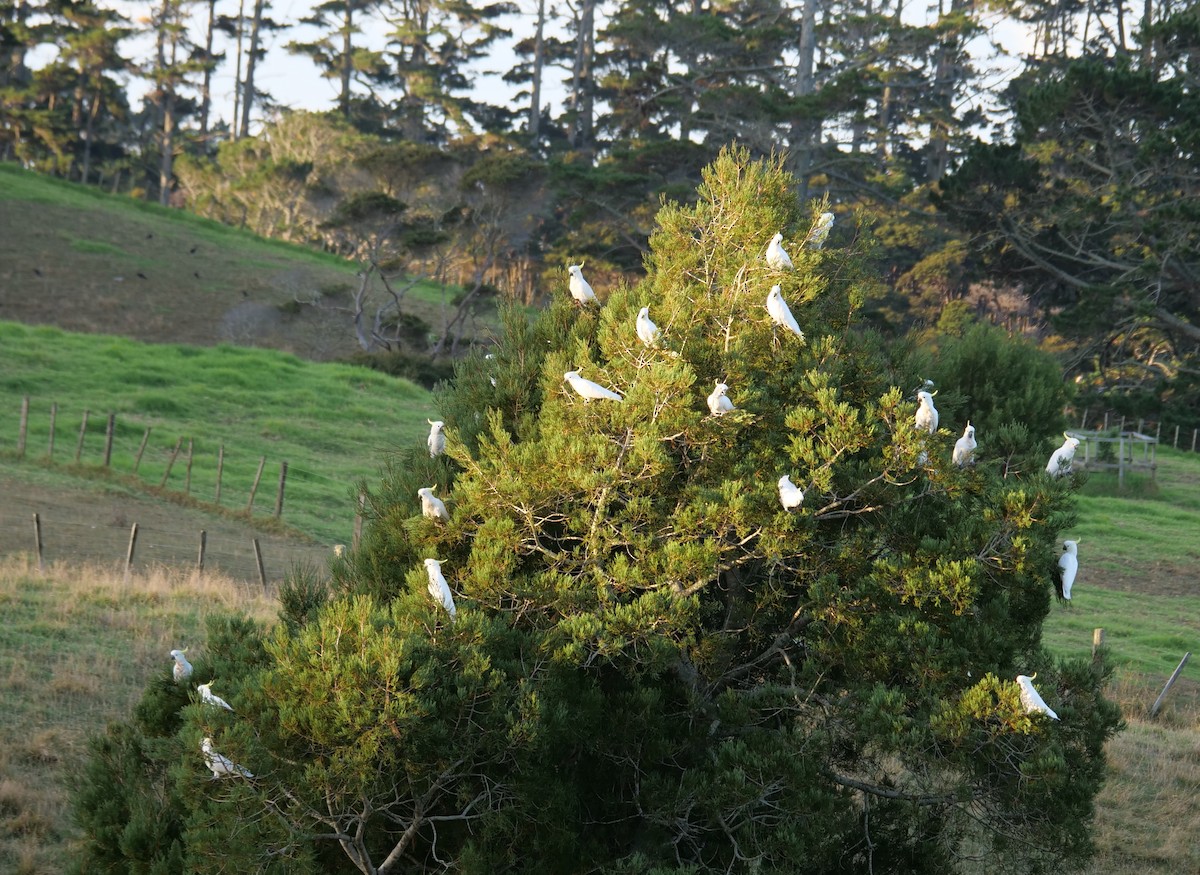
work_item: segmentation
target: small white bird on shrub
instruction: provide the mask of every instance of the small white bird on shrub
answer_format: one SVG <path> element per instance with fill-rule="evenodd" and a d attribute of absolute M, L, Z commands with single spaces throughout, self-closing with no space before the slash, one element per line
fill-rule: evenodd
<path fill-rule="evenodd" d="M 569 290 L 571 295 L 579 304 L 584 305 L 591 303 L 600 304 L 592 287 L 582 275 L 582 265 L 568 265 L 568 271 L 571 277 L 569 281 Z"/>
<path fill-rule="evenodd" d="M 804 492 L 791 481 L 790 476 L 785 474 L 779 478 L 778 487 L 781 504 L 786 511 L 792 511 L 800 506 L 804 499 Z"/>
<path fill-rule="evenodd" d="M 421 499 L 422 513 L 424 517 L 440 521 L 449 521 L 450 517 L 444 503 L 440 499 L 433 495 L 433 490 L 437 487 L 419 488 L 416 495 Z"/>
<path fill-rule="evenodd" d="M 1031 676 L 1017 675 L 1016 681 L 1020 688 L 1020 700 L 1026 712 L 1030 714 L 1040 712 L 1055 720 L 1059 720 L 1058 716 L 1046 703 L 1032 684 L 1032 680 L 1036 677 L 1036 673 Z"/>
<path fill-rule="evenodd" d="M 426 420 L 431 427 L 427 441 L 427 445 L 431 459 L 443 454 L 445 447 L 445 436 L 443 432 L 445 422 L 439 421 Z"/>
<path fill-rule="evenodd" d="M 803 340 L 804 335 L 785 300 L 783 299 L 780 285 L 773 285 L 766 299 L 766 308 L 771 318 L 775 324 L 788 330 Z"/>
<path fill-rule="evenodd" d="M 914 422 L 916 427 L 931 434 L 935 433 L 938 427 L 939 415 L 933 401 L 933 395 L 926 391 L 919 391 L 917 395 L 918 401 L 918 407 L 915 413 Z"/>
<path fill-rule="evenodd" d="M 440 561 L 432 558 L 426 558 L 424 562 L 428 577 L 428 590 L 430 594 L 449 614 L 453 621 L 456 617 L 456 606 L 451 591 L 445 578 L 440 569 Z"/>
<path fill-rule="evenodd" d="M 782 245 L 782 241 L 783 237 L 782 233 L 776 233 L 772 238 L 767 248 L 765 255 L 767 263 L 772 269 L 779 270 L 793 270 L 793 264 L 788 254 Z"/>
<path fill-rule="evenodd" d="M 720 416 L 735 409 L 734 405 L 727 395 L 728 386 L 724 383 L 717 381 L 713 392 L 708 396 L 707 401 L 710 411 L 713 416 Z"/>
<path fill-rule="evenodd" d="M 193 667 L 184 654 L 186 650 L 171 650 L 170 655 L 175 661 L 173 668 L 173 678 L 178 683 L 184 682 L 190 678 L 193 671 Z"/>
<path fill-rule="evenodd" d="M 821 250 L 823 247 L 834 224 L 835 217 L 832 212 L 822 212 L 809 234 L 807 239 L 807 243 L 813 250 Z"/>
<path fill-rule="evenodd" d="M 657 345 L 661 336 L 661 331 L 649 317 L 649 306 L 640 308 L 637 316 L 636 325 L 636 331 L 639 338 L 644 345 L 648 347 L 653 347 Z"/>
<path fill-rule="evenodd" d="M 1063 599 L 1067 601 L 1071 600 L 1071 590 L 1076 577 L 1078 566 L 1077 549 L 1079 543 L 1075 540 L 1063 540 L 1063 553 L 1059 556 L 1058 564 L 1060 571 L 1060 592 Z"/>
<path fill-rule="evenodd" d="M 1052 476 L 1057 477 L 1071 473 L 1074 455 L 1080 442 L 1078 438 L 1073 437 L 1064 431 L 1064 443 L 1052 454 L 1046 467 L 1046 472 Z"/>
<path fill-rule="evenodd" d="M 223 708 L 232 712 L 234 709 L 222 698 L 216 695 L 211 692 L 211 683 L 199 684 L 197 689 L 201 696 L 202 702 L 209 705 Z"/>
<path fill-rule="evenodd" d="M 962 436 L 956 441 L 952 455 L 952 460 L 955 465 L 961 467 L 974 463 L 974 452 L 977 447 L 975 435 L 975 429 L 968 421 Z"/>
<path fill-rule="evenodd" d="M 226 757 L 214 750 L 211 737 L 204 737 L 201 746 L 206 766 L 213 772 L 213 779 L 239 775 L 246 778 L 254 778 L 253 774 L 241 766 L 234 763 Z"/>
<path fill-rule="evenodd" d="M 584 398 L 585 403 L 595 399 L 604 399 L 622 401 L 622 396 L 616 392 L 608 389 L 594 382 L 581 377 L 578 371 L 569 371 L 564 373 L 564 379 L 578 395 Z"/>

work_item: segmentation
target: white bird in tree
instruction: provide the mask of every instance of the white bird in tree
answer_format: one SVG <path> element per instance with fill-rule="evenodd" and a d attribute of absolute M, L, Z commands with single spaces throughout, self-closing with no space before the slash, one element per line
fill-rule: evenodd
<path fill-rule="evenodd" d="M 933 394 L 920 390 L 917 394 L 918 402 L 918 407 L 915 413 L 914 420 L 915 425 L 918 429 L 926 431 L 931 434 L 935 433 L 938 427 L 939 415 L 933 401 Z"/>
<path fill-rule="evenodd" d="M 1046 703 L 1032 684 L 1032 680 L 1036 677 L 1036 673 L 1031 676 L 1017 675 L 1016 681 L 1020 688 L 1020 698 L 1022 705 L 1027 713 L 1040 712 L 1055 720 L 1059 720 L 1058 716 Z"/>
<path fill-rule="evenodd" d="M 211 683 L 199 684 L 197 688 L 203 702 L 209 705 L 223 708 L 232 712 L 234 709 L 222 698 L 211 693 Z"/>
<path fill-rule="evenodd" d="M 429 580 L 428 585 L 428 590 L 430 594 L 449 614 L 453 621 L 456 616 L 456 606 L 449 586 L 440 568 L 440 561 L 432 558 L 426 558 L 424 562 Z"/>
<path fill-rule="evenodd" d="M 792 482 L 789 475 L 784 475 L 779 478 L 778 485 L 780 500 L 784 509 L 789 512 L 799 507 L 802 503 L 804 499 L 804 492 Z"/>
<path fill-rule="evenodd" d="M 1058 564 L 1060 571 L 1061 595 L 1064 600 L 1071 601 L 1071 590 L 1076 577 L 1078 566 L 1077 550 L 1078 544 L 1077 540 L 1063 540 L 1063 553 L 1059 556 Z"/>
<path fill-rule="evenodd" d="M 779 270 L 793 270 L 793 264 L 788 254 L 784 249 L 781 242 L 783 238 L 782 233 L 776 233 L 772 238 L 767 248 L 765 255 L 767 263 L 772 269 Z"/>
<path fill-rule="evenodd" d="M 201 746 L 206 766 L 213 772 L 213 779 L 239 775 L 246 778 L 254 778 L 253 774 L 246 769 L 214 750 L 212 738 L 204 737 Z"/>
<path fill-rule="evenodd" d="M 766 308 L 771 318 L 775 324 L 788 330 L 803 341 L 804 335 L 785 300 L 783 299 L 780 285 L 773 285 L 766 299 Z"/>
<path fill-rule="evenodd" d="M 608 389 L 596 383 L 581 377 L 578 371 L 569 371 L 564 373 L 564 379 L 578 395 L 584 398 L 585 403 L 595 399 L 606 399 L 618 401 L 622 401 L 622 396 L 616 392 Z"/>
<path fill-rule="evenodd" d="M 418 488 L 417 495 L 421 501 L 423 517 L 449 522 L 450 517 L 444 503 L 432 493 L 436 487 Z"/>
<path fill-rule="evenodd" d="M 638 313 L 636 323 L 636 331 L 639 338 L 644 345 L 648 347 L 653 347 L 657 345 L 661 337 L 661 331 L 649 317 L 649 306 L 642 307 Z"/>
<path fill-rule="evenodd" d="M 717 381 L 713 392 L 708 396 L 707 401 L 710 411 L 713 416 L 720 416 L 735 409 L 734 405 L 727 395 L 728 386 L 724 383 Z"/>
<path fill-rule="evenodd" d="M 573 298 L 582 305 L 586 305 L 590 303 L 600 304 L 591 285 L 584 278 L 582 274 L 582 265 L 569 265 L 568 270 L 571 277 L 569 281 L 569 291 Z"/>
<path fill-rule="evenodd" d="M 834 223 L 835 217 L 832 212 L 823 212 L 818 218 L 818 220 L 810 231 L 806 242 L 813 250 L 821 250 L 826 241 Z"/>
<path fill-rule="evenodd" d="M 1080 442 L 1078 438 L 1073 437 L 1064 431 L 1064 443 L 1054 451 L 1046 467 L 1046 472 L 1052 476 L 1057 477 L 1071 473 L 1074 455 Z"/>
<path fill-rule="evenodd" d="M 445 423 L 441 421 L 426 420 L 431 427 L 427 441 L 427 445 L 431 459 L 443 454 L 445 447 L 445 436 L 443 432 Z"/>
<path fill-rule="evenodd" d="M 975 428 L 968 422 L 961 437 L 956 441 L 952 455 L 952 460 L 956 466 L 962 467 L 973 463 L 975 450 L 977 446 L 977 442 L 975 438 Z"/>
<path fill-rule="evenodd" d="M 175 663 L 173 667 L 173 678 L 178 684 L 187 681 L 191 676 L 193 671 L 193 667 L 184 654 L 187 648 L 183 650 L 174 649 L 170 651 L 170 656 L 174 659 Z"/>

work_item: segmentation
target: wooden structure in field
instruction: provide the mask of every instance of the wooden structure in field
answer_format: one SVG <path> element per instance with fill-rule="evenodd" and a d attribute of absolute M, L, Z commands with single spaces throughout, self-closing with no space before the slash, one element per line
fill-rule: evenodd
<path fill-rule="evenodd" d="M 1080 446 L 1076 451 L 1074 463 L 1090 471 L 1117 471 L 1119 487 L 1124 487 L 1126 471 L 1149 473 L 1151 481 L 1155 483 L 1157 439 L 1136 431 L 1091 431 L 1074 429 L 1067 432 L 1080 440 Z"/>

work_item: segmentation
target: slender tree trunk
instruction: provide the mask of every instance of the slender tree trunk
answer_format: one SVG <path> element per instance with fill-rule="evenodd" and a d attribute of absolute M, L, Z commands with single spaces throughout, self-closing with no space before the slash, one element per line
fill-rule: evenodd
<path fill-rule="evenodd" d="M 815 91 L 816 15 L 818 0 L 804 0 L 801 10 L 801 23 L 795 84 L 795 97 L 806 97 Z M 813 167 L 815 150 L 820 136 L 820 121 L 812 118 L 796 118 L 792 123 L 789 138 L 791 149 L 792 169 L 800 183 L 800 196 L 802 201 L 808 198 L 808 180 Z"/>
<path fill-rule="evenodd" d="M 242 91 L 242 62 L 244 35 L 244 0 L 239 0 L 236 33 L 234 96 L 234 103 L 232 119 L 230 126 L 232 136 L 235 141 L 239 139 L 240 131 L 240 102 Z"/>
<path fill-rule="evenodd" d="M 247 58 L 242 106 L 241 137 L 247 137 L 251 111 L 256 98 L 254 80 L 257 57 L 259 53 L 259 40 L 260 28 L 264 10 L 265 0 L 255 0 L 254 13 L 251 26 L 250 45 Z"/>
<path fill-rule="evenodd" d="M 353 30 L 353 3 L 349 0 L 345 0 L 342 34 L 343 40 L 341 59 L 339 103 L 339 109 L 344 118 L 349 118 L 351 110 L 350 103 L 350 94 L 353 54 L 352 34 Z"/>
<path fill-rule="evenodd" d="M 595 0 L 581 0 L 578 16 L 578 28 L 572 80 L 572 103 L 576 114 L 573 146 L 591 163 L 594 153 L 594 74 Z"/>
<path fill-rule="evenodd" d="M 208 0 L 208 14 L 204 54 L 205 65 L 201 90 L 200 124 L 200 137 L 202 141 L 207 141 L 209 120 L 211 105 L 211 83 L 213 68 L 213 47 L 215 24 L 215 10 L 216 0 Z"/>
<path fill-rule="evenodd" d="M 543 73 L 544 51 L 545 0 L 538 0 L 538 6 L 534 45 L 533 63 L 528 131 L 531 146 L 536 147 L 540 131 L 541 105 L 541 82 Z"/>
<path fill-rule="evenodd" d="M 940 180 L 948 168 L 951 131 L 954 114 L 954 94 L 963 76 L 963 40 L 961 34 L 948 34 L 943 40 L 935 55 L 934 72 L 930 102 L 932 108 L 928 151 L 926 161 L 926 172 L 931 181 Z M 974 10 L 974 0 L 951 0 L 951 14 Z"/>

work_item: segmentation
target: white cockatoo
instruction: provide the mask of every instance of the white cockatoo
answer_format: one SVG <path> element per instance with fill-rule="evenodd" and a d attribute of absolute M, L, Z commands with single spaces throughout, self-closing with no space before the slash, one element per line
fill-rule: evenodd
<path fill-rule="evenodd" d="M 961 437 L 956 441 L 952 455 L 952 460 L 955 465 L 962 467 L 973 463 L 975 450 L 977 446 L 975 435 L 975 428 L 968 422 Z"/>
<path fill-rule="evenodd" d="M 246 778 L 254 778 L 253 774 L 241 766 L 234 763 L 226 757 L 214 750 L 212 738 L 204 737 L 201 746 L 206 766 L 213 772 L 213 779 L 239 775 Z"/>
<path fill-rule="evenodd" d="M 920 430 L 926 431 L 931 434 L 935 433 L 938 427 L 939 415 L 933 401 L 933 395 L 926 391 L 919 391 L 917 395 L 918 401 L 918 407 L 915 413 L 914 420 L 915 426 Z"/>
<path fill-rule="evenodd" d="M 426 420 L 430 427 L 430 431 L 427 441 L 427 445 L 431 459 L 443 454 L 445 447 L 445 436 L 443 432 L 445 422 L 439 421 Z"/>
<path fill-rule="evenodd" d="M 616 392 L 608 389 L 594 382 L 581 377 L 578 371 L 569 371 L 564 373 L 564 379 L 578 395 L 584 398 L 585 403 L 595 399 L 608 399 L 618 401 L 622 401 L 622 396 Z"/>
<path fill-rule="evenodd" d="M 456 617 L 456 606 L 449 586 L 440 568 L 440 561 L 432 558 L 426 558 L 424 562 L 428 577 L 428 590 L 430 594 L 449 614 L 453 621 Z"/>
<path fill-rule="evenodd" d="M 832 212 L 823 212 L 818 218 L 812 229 L 810 231 L 806 242 L 812 249 L 817 250 L 822 249 L 827 239 L 831 229 L 834 223 L 835 217 Z"/>
<path fill-rule="evenodd" d="M 184 654 L 186 650 L 180 650 L 176 649 L 170 651 L 170 656 L 174 659 L 173 674 L 173 678 L 178 684 L 187 681 L 191 676 L 193 671 L 193 667 Z"/>
<path fill-rule="evenodd" d="M 216 695 L 211 692 L 211 683 L 197 685 L 197 689 L 201 696 L 202 702 L 209 705 L 223 708 L 232 712 L 234 709 L 222 698 Z"/>
<path fill-rule="evenodd" d="M 791 481 L 790 476 L 785 474 L 779 478 L 778 485 L 779 494 L 781 503 L 784 509 L 789 512 L 797 508 L 802 504 L 804 497 L 804 492 Z"/>
<path fill-rule="evenodd" d="M 567 270 L 570 274 L 569 287 L 570 294 L 579 304 L 584 305 L 591 303 L 600 304 L 592 287 L 582 275 L 582 265 L 570 265 Z"/>
<path fill-rule="evenodd" d="M 782 296 L 780 285 L 773 285 L 766 299 L 766 308 L 771 318 L 775 324 L 788 330 L 803 340 L 804 334 Z"/>
<path fill-rule="evenodd" d="M 1078 560 L 1077 556 L 1078 542 L 1074 540 L 1063 540 L 1063 553 L 1059 556 L 1058 565 L 1060 570 L 1061 594 L 1063 599 L 1069 601 L 1071 597 L 1071 591 L 1078 569 Z"/>
<path fill-rule="evenodd" d="M 765 256 L 768 266 L 776 270 L 793 270 L 793 264 L 788 254 L 782 245 L 782 241 L 783 237 L 782 233 L 776 233 L 772 238 L 766 250 Z"/>
<path fill-rule="evenodd" d="M 422 507 L 422 513 L 424 517 L 440 521 L 449 521 L 450 517 L 444 503 L 432 493 L 436 487 L 418 488 L 417 495 L 420 499 Z"/>
<path fill-rule="evenodd" d="M 1064 443 L 1051 455 L 1045 471 L 1053 477 L 1058 477 L 1071 472 L 1074 455 L 1080 442 L 1078 438 L 1073 437 L 1064 431 Z"/>
<path fill-rule="evenodd" d="M 710 411 L 713 416 L 720 416 L 735 409 L 734 405 L 727 395 L 728 387 L 725 383 L 716 381 L 714 391 L 708 396 L 707 401 Z"/>
<path fill-rule="evenodd" d="M 489 362 L 494 362 L 495 358 L 495 354 L 490 353 L 485 354 L 484 359 Z M 489 376 L 489 381 L 491 386 L 495 387 L 497 383 L 495 376 Z"/>
<path fill-rule="evenodd" d="M 1020 698 L 1022 705 L 1027 713 L 1040 712 L 1055 720 L 1059 719 L 1057 714 L 1049 707 L 1032 684 L 1032 680 L 1036 677 L 1036 672 L 1033 676 L 1017 675 L 1016 681 L 1020 688 Z"/>
<path fill-rule="evenodd" d="M 636 325 L 636 329 L 637 335 L 643 344 L 648 347 L 653 347 L 657 345 L 661 337 L 661 331 L 649 317 L 649 306 L 640 308 L 637 316 Z"/>

